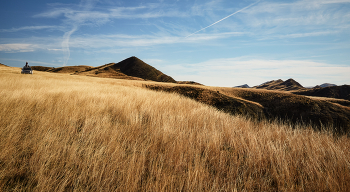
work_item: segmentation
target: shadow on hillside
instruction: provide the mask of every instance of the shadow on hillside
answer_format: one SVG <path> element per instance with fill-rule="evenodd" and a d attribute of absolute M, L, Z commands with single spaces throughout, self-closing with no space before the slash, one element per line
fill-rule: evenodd
<path fill-rule="evenodd" d="M 190 98 L 200 102 L 214 107 L 226 113 L 237 115 L 237 114 L 246 116 L 254 120 L 270 120 L 274 121 L 277 120 L 285 122 L 292 125 L 293 127 L 300 126 L 300 124 L 311 125 L 314 129 L 319 131 L 322 130 L 330 131 L 335 134 L 340 135 L 348 134 L 350 129 L 350 112 L 349 107 L 334 104 L 327 101 L 315 100 L 302 96 L 292 94 L 272 92 L 267 91 L 265 92 L 251 90 L 241 91 L 233 93 L 228 90 L 237 90 L 235 89 L 229 89 L 217 91 L 193 86 L 172 86 L 150 85 L 143 85 L 147 88 L 152 90 L 176 93 Z"/>

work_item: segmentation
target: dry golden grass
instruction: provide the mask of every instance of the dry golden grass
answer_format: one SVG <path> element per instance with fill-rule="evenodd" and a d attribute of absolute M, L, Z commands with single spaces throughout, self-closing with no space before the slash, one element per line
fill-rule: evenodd
<path fill-rule="evenodd" d="M 239 116 L 231 116 L 213 108 L 175 94 L 152 91 L 142 88 L 142 84 L 151 82 L 132 81 L 37 72 L 32 75 L 21 75 L 18 68 L 0 67 L 0 191 L 7 191 L 347 191 L 350 187 L 350 140 L 345 137 L 333 138 L 331 134 L 316 132 L 306 127 L 293 130 L 288 126 L 273 122 L 265 122 L 255 123 Z"/>

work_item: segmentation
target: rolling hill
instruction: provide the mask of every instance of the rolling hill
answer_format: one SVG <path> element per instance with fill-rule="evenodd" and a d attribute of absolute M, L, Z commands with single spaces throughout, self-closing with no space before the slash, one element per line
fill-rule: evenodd
<path fill-rule="evenodd" d="M 316 130 L 320 130 L 326 127 L 333 127 L 331 131 L 341 135 L 344 134 L 348 134 L 350 130 L 350 107 L 348 107 L 349 103 L 336 101 L 315 99 L 289 93 L 278 91 L 253 89 L 247 88 L 243 89 L 239 88 L 226 88 L 198 86 L 168 85 L 147 85 L 146 87 L 153 90 L 171 92 L 180 94 L 205 104 L 210 105 L 224 112 L 235 115 L 243 115 L 253 119 L 259 120 L 263 119 L 268 120 L 281 120 L 295 126 L 302 124 L 312 124 Z"/>
<path fill-rule="evenodd" d="M 176 83 L 176 81 L 171 77 L 165 74 L 134 56 L 117 63 L 111 63 L 96 67 L 86 66 L 82 65 L 78 66 L 68 66 L 56 68 L 37 66 L 31 67 L 35 70 L 58 73 L 67 73 L 77 75 L 82 75 L 96 77 L 112 78 L 119 79 L 138 80 L 142 80 L 142 81 L 146 80 L 161 82 L 167 82 Z"/>
<path fill-rule="evenodd" d="M 72 74 L 70 73 L 75 73 L 88 70 L 89 69 L 94 68 L 90 66 L 80 65 L 78 66 L 68 66 L 55 68 L 53 67 L 33 66 L 31 67 L 33 70 L 40 71 L 50 72 L 59 73 L 67 73 Z"/>
<path fill-rule="evenodd" d="M 286 123 L 269 119 L 269 115 L 278 117 L 285 114 L 292 119 L 289 114 L 313 117 L 326 117 L 328 108 L 330 117 L 339 118 L 333 113 L 348 115 L 348 108 L 326 100 L 298 95 L 283 91 L 246 88 L 226 88 L 195 85 L 184 85 L 152 81 L 134 81 L 110 78 L 94 78 L 84 75 L 71 75 L 67 73 L 51 73 L 38 71 L 32 75 L 20 75 L 20 68 L 0 66 L 0 191 L 347 191 L 350 187 L 350 140 L 348 136 L 332 134 L 338 131 L 331 126 L 326 128 L 330 131 L 314 131 L 313 127 L 303 124 L 292 126 Z M 248 117 L 247 113 L 257 115 Z"/>
<path fill-rule="evenodd" d="M 255 87 L 243 89 L 237 88 L 229 88 L 207 87 L 195 82 L 187 81 L 172 84 L 142 85 L 151 90 L 163 91 L 180 94 L 194 100 L 214 107 L 226 113 L 233 115 L 243 115 L 256 120 L 274 120 L 278 119 L 289 123 L 294 126 L 301 123 L 308 124 L 312 124 L 315 129 L 320 130 L 327 124 L 327 127 L 332 126 L 337 134 L 347 134 L 350 129 L 350 103 L 342 100 L 321 99 L 302 96 L 303 94 L 309 96 L 324 96 L 338 98 L 342 99 L 347 98 L 349 94 L 346 90 L 346 86 L 340 89 L 337 87 L 330 87 L 310 90 L 305 88 L 296 81 L 292 79 L 284 81 L 280 79 L 267 82 Z M 130 57 L 118 63 L 111 63 L 97 67 L 83 66 L 70 66 L 58 68 L 47 68 L 43 67 L 34 69 L 58 73 L 67 73 L 84 76 L 101 77 L 120 79 L 176 83 L 174 79 L 164 74 L 136 57 Z M 318 93 L 309 92 L 318 90 Z"/>

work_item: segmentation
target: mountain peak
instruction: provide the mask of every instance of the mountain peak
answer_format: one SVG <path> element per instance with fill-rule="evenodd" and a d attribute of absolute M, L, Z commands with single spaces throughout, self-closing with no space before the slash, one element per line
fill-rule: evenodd
<path fill-rule="evenodd" d="M 280 84 L 283 85 L 284 85 L 288 87 L 290 86 L 294 86 L 302 88 L 305 88 L 303 86 L 293 79 L 291 78 L 287 80 Z"/>
<path fill-rule="evenodd" d="M 155 81 L 162 82 L 169 82 L 176 83 L 176 81 L 171 77 L 166 75 L 155 68 L 146 63 L 138 58 L 134 56 L 133 56 L 113 65 L 114 68 L 120 69 L 121 72 L 129 76 L 132 76 L 142 78 L 142 79 Z"/>
<path fill-rule="evenodd" d="M 235 86 L 237 88 L 250 88 L 248 84 L 243 84 L 245 85 Z"/>
<path fill-rule="evenodd" d="M 326 83 L 322 83 L 324 84 L 318 85 L 323 88 L 325 87 L 327 87 L 338 86 L 336 84 Z"/>

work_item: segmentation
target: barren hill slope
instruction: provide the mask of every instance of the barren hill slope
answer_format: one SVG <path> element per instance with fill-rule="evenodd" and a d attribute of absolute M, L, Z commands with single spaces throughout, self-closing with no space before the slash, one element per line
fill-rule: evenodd
<path fill-rule="evenodd" d="M 284 81 L 280 79 L 278 80 L 273 80 L 262 84 L 258 86 L 253 87 L 259 89 L 276 90 L 286 91 L 297 90 L 304 90 L 305 88 L 296 81 L 293 79 L 289 79 L 285 81 Z"/>
<path fill-rule="evenodd" d="M 293 92 L 294 94 L 311 96 L 326 97 L 332 98 L 345 99 L 350 101 L 350 85 L 343 85 L 341 86 L 332 86 L 321 88 L 316 88 L 309 90 Z"/>

